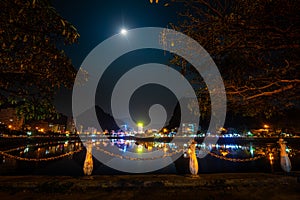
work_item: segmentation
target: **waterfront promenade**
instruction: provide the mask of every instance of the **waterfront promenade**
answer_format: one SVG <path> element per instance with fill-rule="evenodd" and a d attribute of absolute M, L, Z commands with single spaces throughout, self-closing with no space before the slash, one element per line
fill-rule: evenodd
<path fill-rule="evenodd" d="M 300 199 L 300 191 L 299 174 L 293 172 L 288 176 L 281 174 L 251 173 L 200 174 L 195 177 L 188 175 L 126 175 L 78 177 L 54 176 L 4 176 L 0 177 L 0 194 L 2 200 L 11 199 L 62 199 L 66 200 L 71 199 L 118 199 L 122 200 L 133 199 L 171 199 L 201 199 L 208 200 L 231 199 L 249 199 L 253 200 L 257 199 L 269 199 L 280 200 L 285 199 L 292 200 Z"/>
<path fill-rule="evenodd" d="M 95 162 L 95 173 L 94 176 L 82 176 L 82 167 L 85 153 L 81 152 L 69 158 L 63 159 L 57 162 L 38 162 L 34 163 L 16 162 L 12 165 L 7 165 L 13 167 L 19 167 L 11 173 L 7 173 L 0 177 L 0 199 L 16 199 L 20 200 L 24 199 L 62 199 L 66 200 L 71 199 L 115 199 L 121 200 L 134 199 L 153 199 L 157 200 L 162 199 L 198 199 L 211 200 L 228 199 L 232 200 L 237 199 L 249 199 L 253 200 L 264 199 L 285 200 L 300 199 L 300 173 L 297 171 L 293 171 L 287 175 L 280 170 L 273 173 L 262 173 L 270 171 L 262 169 L 269 166 L 268 162 L 261 165 L 255 162 L 249 163 L 246 165 L 231 165 L 231 161 L 221 162 L 217 162 L 220 160 L 212 160 L 211 165 L 207 164 L 208 160 L 202 160 L 200 166 L 204 167 L 201 171 L 198 176 L 185 175 L 187 173 L 188 160 L 183 159 L 174 167 L 182 173 L 167 174 L 163 173 L 153 174 L 104 175 L 102 175 L 96 172 L 105 169 Z M 32 152 L 36 152 L 44 146 L 51 149 L 58 146 L 66 149 L 79 141 L 76 137 L 26 137 L 22 138 L 0 138 L 1 148 L 8 149 L 26 145 L 32 148 Z M 223 143 L 246 144 L 250 142 L 259 146 L 264 146 L 273 142 L 276 152 L 278 138 L 223 138 L 217 142 Z M 292 150 L 297 156 L 298 150 L 299 138 L 287 138 L 289 144 L 293 147 Z M 49 176 L 46 172 L 34 175 L 35 169 L 49 169 L 54 176 Z M 293 165 L 292 170 L 299 170 L 299 164 L 298 160 L 291 156 Z M 244 168 L 246 173 L 224 173 L 229 166 L 233 167 L 229 172 L 238 172 L 240 166 Z M 218 171 L 223 173 L 210 173 L 206 171 L 208 167 L 217 169 L 211 171 Z M 14 172 L 21 174 L 28 168 L 33 170 L 24 173 L 24 176 L 16 176 Z M 68 173 L 62 168 L 67 168 L 67 171 L 75 170 L 74 175 Z M 3 157 L 3 166 L 10 161 Z M 261 174 L 257 172 L 247 173 L 252 171 L 259 171 L 255 169 L 261 170 Z M 279 161 L 277 160 L 276 166 L 279 167 Z M 60 174 L 68 176 L 55 176 Z M 169 142 L 163 140 L 159 142 Z M 5 176 L 13 174 L 12 176 Z"/>

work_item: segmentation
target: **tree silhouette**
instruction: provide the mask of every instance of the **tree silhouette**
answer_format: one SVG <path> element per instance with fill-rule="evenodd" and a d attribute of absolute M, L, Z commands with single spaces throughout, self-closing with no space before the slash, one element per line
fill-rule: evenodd
<path fill-rule="evenodd" d="M 300 5 L 298 1 L 293 0 L 196 0 L 194 1 L 185 1 L 185 11 L 180 14 L 180 20 L 179 25 L 170 25 L 175 29 L 188 35 L 197 41 L 205 48 L 215 61 L 219 69 L 224 80 L 228 101 L 229 108 L 234 111 L 253 116 L 259 114 L 269 117 L 275 113 L 283 113 L 284 110 L 299 106 L 299 94 L 300 36 Z M 189 77 L 194 76 L 192 82 L 197 90 L 202 109 L 202 113 L 208 110 L 209 98 L 207 88 L 201 77 L 195 75 L 195 70 L 184 60 L 175 55 L 171 63 L 181 66 L 182 73 Z"/>
<path fill-rule="evenodd" d="M 79 36 L 74 26 L 61 17 L 51 5 L 49 0 L 2 0 L 0 3 L 1 10 L 0 15 L 0 94 L 0 105 L 5 105 L 16 104 L 19 115 L 23 115 L 28 119 L 42 119 L 56 116 L 56 112 L 53 104 L 53 97 L 58 88 L 63 87 L 71 87 L 76 74 L 76 71 L 71 62 L 62 49 L 63 45 L 71 44 L 77 41 Z"/>

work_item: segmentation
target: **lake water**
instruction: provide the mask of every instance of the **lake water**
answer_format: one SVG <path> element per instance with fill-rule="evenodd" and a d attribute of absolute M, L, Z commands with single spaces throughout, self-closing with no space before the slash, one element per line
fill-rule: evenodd
<path fill-rule="evenodd" d="M 17 145 L 6 147 L 2 145 L 1 151 L 12 156 L 6 156 L 0 155 L 0 175 L 59 175 L 82 176 L 86 150 L 83 144 L 80 140 L 64 140 L 53 142 L 28 142 L 24 145 Z M 268 173 L 277 172 L 283 172 L 280 166 L 280 147 L 276 140 L 265 140 L 261 141 L 257 140 L 246 140 L 242 141 L 237 141 L 233 140 L 227 141 L 219 141 L 217 145 L 209 144 L 204 146 L 200 141 L 197 145 L 197 154 L 199 151 L 200 147 L 211 153 L 202 159 L 198 158 L 199 169 L 198 174 L 209 173 L 256 172 L 264 172 Z M 178 145 L 172 142 L 152 141 L 143 141 L 116 139 L 95 139 L 92 141 L 93 147 L 93 151 L 97 151 L 108 146 L 115 146 L 119 151 L 118 156 L 128 151 L 141 154 L 157 150 L 160 150 L 169 153 L 179 149 L 186 153 L 188 149 L 188 144 L 184 144 Z M 189 174 L 189 161 L 188 154 L 184 153 L 181 157 L 168 166 L 156 171 L 150 172 L 152 174 Z M 299 139 L 291 140 L 287 143 L 287 150 L 292 166 L 292 171 L 300 171 L 300 150 Z M 93 158 L 94 165 L 93 170 L 93 175 L 110 174 L 128 174 L 110 168 Z"/>

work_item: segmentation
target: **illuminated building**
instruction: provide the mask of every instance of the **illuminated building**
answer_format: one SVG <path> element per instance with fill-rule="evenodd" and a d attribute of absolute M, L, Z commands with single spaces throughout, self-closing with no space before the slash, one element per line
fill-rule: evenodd
<path fill-rule="evenodd" d="M 138 129 L 138 133 L 143 133 L 143 123 L 138 123 L 137 125 Z"/>
<path fill-rule="evenodd" d="M 182 133 L 187 133 L 194 134 L 196 131 L 196 124 L 194 123 L 182 123 Z"/>
<path fill-rule="evenodd" d="M 73 121 L 73 117 L 69 117 L 68 116 L 67 121 L 66 131 L 69 131 L 71 133 L 76 133 L 76 129 L 74 119 Z"/>
<path fill-rule="evenodd" d="M 16 113 L 16 109 L 14 108 L 5 108 L 0 110 L 0 120 L 1 124 L 3 124 L 7 125 L 7 127 L 13 130 L 21 130 L 24 122 L 24 116 L 18 117 Z"/>

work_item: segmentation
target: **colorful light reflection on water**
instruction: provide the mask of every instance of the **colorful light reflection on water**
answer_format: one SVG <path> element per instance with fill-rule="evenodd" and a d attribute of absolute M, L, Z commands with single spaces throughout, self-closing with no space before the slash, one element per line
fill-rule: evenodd
<path fill-rule="evenodd" d="M 280 146 L 276 143 L 254 143 L 250 142 L 245 144 L 236 144 L 232 143 L 224 144 L 196 144 L 196 153 L 199 153 L 200 148 L 210 151 L 213 155 L 222 156 L 227 159 L 221 160 L 216 157 L 209 155 L 202 159 L 199 159 L 199 173 L 232 172 L 280 172 Z M 78 175 L 82 175 L 82 167 L 85 154 L 85 150 L 62 159 L 39 162 L 20 161 L 0 155 L 1 162 L 0 167 L 0 171 L 1 175 L 33 174 L 39 174 Z M 108 146 L 113 146 L 118 147 L 120 155 L 130 152 L 141 154 L 160 150 L 166 153 L 171 153 L 183 149 L 184 155 L 172 164 L 175 166 L 163 169 L 163 173 L 189 173 L 185 170 L 188 166 L 188 148 L 189 144 L 177 144 L 170 142 L 148 141 L 142 141 L 118 139 L 96 139 L 92 141 L 93 143 L 93 152 L 97 148 L 104 148 Z M 30 144 L 14 148 L 1 149 L 1 151 L 5 151 L 15 156 L 27 158 L 50 158 L 54 156 L 62 155 L 69 152 L 79 150 L 84 147 L 81 141 L 72 141 L 49 142 L 37 144 Z M 300 170 L 300 146 L 295 144 L 288 145 L 286 150 L 292 162 L 292 170 Z M 113 174 L 118 172 L 106 167 L 97 161 L 95 163 L 96 166 L 93 174 Z M 245 159 L 254 158 L 260 156 L 263 158 L 248 162 L 230 162 L 229 159 Z M 69 169 L 63 167 L 69 166 Z M 51 168 L 52 165 L 56 167 Z"/>

